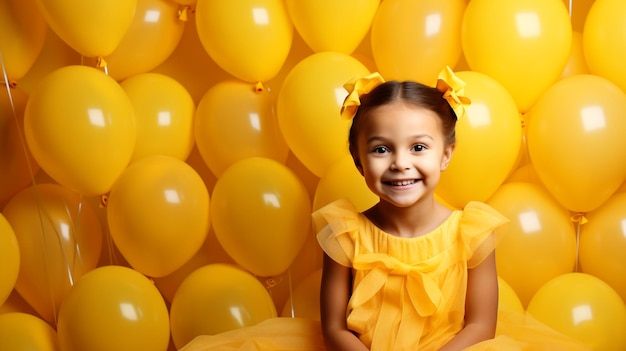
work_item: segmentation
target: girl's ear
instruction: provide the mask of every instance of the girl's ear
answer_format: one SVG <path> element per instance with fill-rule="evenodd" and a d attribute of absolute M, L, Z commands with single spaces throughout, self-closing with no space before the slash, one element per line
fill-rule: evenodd
<path fill-rule="evenodd" d="M 454 152 L 455 148 L 455 144 L 452 144 L 446 147 L 445 147 L 441 162 L 441 171 L 445 171 L 448 167 Z"/>

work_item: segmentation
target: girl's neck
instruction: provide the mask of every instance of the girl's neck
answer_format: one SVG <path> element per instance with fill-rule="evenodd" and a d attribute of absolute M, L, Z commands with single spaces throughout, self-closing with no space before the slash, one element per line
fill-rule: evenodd
<path fill-rule="evenodd" d="M 414 237 L 421 236 L 430 232 L 438 227 L 442 222 L 446 220 L 452 211 L 439 203 L 432 198 L 428 198 L 413 205 L 408 207 L 398 207 L 385 201 L 381 201 L 371 208 L 364 212 L 365 216 L 375 225 L 387 233 L 400 237 Z"/>

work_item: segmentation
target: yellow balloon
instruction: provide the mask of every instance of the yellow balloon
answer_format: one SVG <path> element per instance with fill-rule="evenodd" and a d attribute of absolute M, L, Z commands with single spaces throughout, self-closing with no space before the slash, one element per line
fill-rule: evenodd
<path fill-rule="evenodd" d="M 209 204 L 209 194 L 200 176 L 185 162 L 169 156 L 156 155 L 142 158 L 132 163 L 116 181 L 110 192 L 107 208 L 107 217 L 111 235 L 117 247 L 133 268 L 142 273 L 152 277 L 162 277 L 171 273 L 187 262 L 202 246 L 210 227 Z"/>
<path fill-rule="evenodd" d="M 0 170 L 0 209 L 4 206 L 9 199 L 18 192 L 32 183 L 32 178 L 39 170 L 39 166 L 34 160 L 30 151 L 24 144 L 24 111 L 28 98 L 27 94 L 19 88 L 10 88 L 10 95 L 4 92 L 0 94 L 0 136 Z"/>
<path fill-rule="evenodd" d="M 472 70 L 486 74 L 500 82 L 511 94 L 521 112 L 527 112 L 543 92 L 558 79 L 568 60 L 572 38 L 572 30 L 568 12 L 560 0 L 472 0 L 468 5 L 464 15 L 462 27 L 462 47 L 468 63 Z"/>
<path fill-rule="evenodd" d="M 0 344 L 0 351 L 26 351 L 30 350 L 45 351 L 60 351 L 57 335 L 56 331 L 47 323 L 39 318 L 29 314 L 17 312 L 0 314 L 0 340 L 3 340 Z"/>
<path fill-rule="evenodd" d="M 250 82 L 262 82 L 270 80 L 279 72 L 289 53 L 293 36 L 293 26 L 289 17 L 283 0 L 246 0 L 242 1 L 198 0 L 195 9 L 197 31 L 202 45 L 212 59 L 223 69 L 239 79 Z"/>
<path fill-rule="evenodd" d="M 280 131 L 276 118 L 275 104 L 276 98 L 273 92 L 265 90 L 257 92 L 252 84 L 235 80 L 227 80 L 216 84 L 207 90 L 198 105 L 195 115 L 195 138 L 197 147 L 203 159 L 211 171 L 218 177 L 232 164 L 243 159 L 256 156 L 269 158 L 284 164 L 287 158 L 289 149 Z"/>
<path fill-rule="evenodd" d="M 347 198 L 354 204 L 358 211 L 363 211 L 368 209 L 377 203 L 379 199 L 368 187 L 363 177 L 356 168 L 353 160 L 350 155 L 344 155 L 329 167 L 319 181 L 315 193 L 313 200 L 313 210 L 316 210 L 340 198 Z"/>
<path fill-rule="evenodd" d="M 567 273 L 554 278 L 541 287 L 533 297 L 528 306 L 527 310 L 533 317 L 556 330 L 581 342 L 592 350 L 626 350 L 626 306 L 618 294 L 606 283 L 600 279 L 591 275 L 583 273 Z"/>
<path fill-rule="evenodd" d="M 311 207 L 309 197 L 304 186 L 291 170 L 282 164 L 270 159 L 259 157 L 252 157 L 237 162 L 227 169 L 218 179 L 213 192 L 210 212 L 214 230 L 219 242 L 225 250 L 239 265 L 258 276 L 269 277 L 278 275 L 286 271 L 298 253 L 310 232 L 310 220 Z"/>
<path fill-rule="evenodd" d="M 117 266 L 103 266 L 91 271 L 75 284 L 60 308 L 57 329 L 60 347 L 64 351 L 82 351 L 86 350 L 101 351 L 116 350 L 120 351 L 135 350 L 160 351 L 167 350 L 170 332 L 168 311 L 162 296 L 150 280 L 132 268 Z"/>
<path fill-rule="evenodd" d="M 619 188 L 626 177 L 626 139 L 624 135 L 626 124 L 622 106 L 626 106 L 626 94 L 608 80 L 595 75 L 576 75 L 558 81 L 544 93 L 533 108 L 528 126 L 528 146 L 530 158 L 542 182 L 553 196 L 566 208 L 575 212 L 586 212 L 597 208 Z M 594 145 L 590 149 L 581 145 Z"/>
<path fill-rule="evenodd" d="M 328 167 L 342 156 L 348 154 L 347 139 L 351 121 L 342 120 L 340 116 L 340 108 L 347 94 L 343 87 L 345 83 L 356 75 L 365 75 L 370 73 L 363 64 L 351 56 L 335 52 L 321 52 L 309 56 L 301 61 L 289 72 L 279 92 L 277 104 L 277 115 L 280 129 L 288 145 L 293 153 L 311 172 L 320 177 Z"/>
<path fill-rule="evenodd" d="M 420 1 L 406 0 L 382 1 L 371 26 L 371 43 L 373 56 L 378 69 L 385 79 L 412 80 L 428 84 L 436 79 L 437 75 L 445 65 L 454 67 L 459 59 L 462 51 L 461 40 L 461 26 L 466 4 L 464 0 L 424 0 Z"/>
<path fill-rule="evenodd" d="M 450 166 L 442 174 L 436 193 L 450 204 L 458 208 L 464 207 L 466 203 L 473 200 L 486 201 L 506 179 L 515 165 L 522 143 L 522 126 L 518 111 L 513 99 L 504 87 L 495 80 L 481 73 L 469 71 L 458 72 L 458 77 L 466 82 L 465 95 L 471 99 L 472 103 L 464 117 L 458 121 L 456 129 L 457 137 L 456 148 Z"/>
<path fill-rule="evenodd" d="M 131 25 L 138 0 L 97 0 L 85 2 L 78 2 L 71 0 L 58 0 L 52 1 L 38 0 L 39 7 L 51 29 L 69 45 L 84 56 L 89 57 L 98 57 L 110 55 L 119 44 Z"/>
<path fill-rule="evenodd" d="M 320 321 L 320 308 L 319 301 L 322 270 L 319 269 L 311 273 L 295 286 L 291 295 L 287 300 L 283 307 L 281 314 L 282 317 L 288 317 L 305 318 Z"/>
<path fill-rule="evenodd" d="M 136 74 L 147 72 L 156 67 L 168 58 L 177 46 L 182 36 L 186 23 L 178 18 L 179 6 L 170 0 L 137 0 L 137 6 L 133 19 L 126 33 L 114 51 L 105 57 L 108 67 L 109 74 L 118 81 Z"/>
<path fill-rule="evenodd" d="M 34 157 L 44 170 L 57 182 L 87 196 L 101 195 L 109 191 L 113 183 L 126 167 L 131 158 L 136 139 L 136 130 L 132 106 L 127 95 L 117 82 L 97 69 L 85 66 L 65 66 L 54 71 L 46 76 L 31 95 L 26 106 L 24 121 L 26 141 Z"/>
<path fill-rule="evenodd" d="M 508 311 L 513 311 L 524 314 L 525 310 L 522 303 L 514 289 L 502 278 L 498 276 L 498 298 L 499 296 L 498 305 L 498 309 L 504 309 Z"/>
<path fill-rule="evenodd" d="M 308 45 L 316 52 L 331 51 L 350 54 L 354 51 L 370 29 L 371 23 L 378 8 L 380 0 L 347 0 L 342 1 L 326 0 L 311 1 L 287 0 L 286 4 L 289 15 L 297 31 Z"/>
<path fill-rule="evenodd" d="M 0 306 L 7 300 L 14 288 L 16 283 L 20 266 L 20 253 L 17 240 L 14 232 L 10 224 L 0 212 L 0 267 L 2 267 L 2 274 L 0 277 Z"/>
<path fill-rule="evenodd" d="M 128 96 L 133 107 L 136 124 L 137 136 L 131 162 L 145 156 L 160 155 L 166 155 L 182 160 L 187 159 L 194 145 L 194 139 L 193 130 L 195 107 L 194 101 L 184 86 L 169 76 L 156 73 L 139 73 L 121 82 L 120 85 Z"/>
<path fill-rule="evenodd" d="M 626 27 L 624 24 L 623 15 L 626 10 L 626 3 L 619 0 L 596 0 L 590 8 L 585 23 L 583 31 L 583 49 L 586 60 L 591 73 L 606 78 L 621 88 L 621 90 L 626 92 L 626 69 L 622 63 L 626 60 Z"/>
<path fill-rule="evenodd" d="M 3 213 L 15 232 L 20 252 L 20 269 L 15 288 L 20 294 L 39 314 L 46 321 L 54 325 L 59 307 L 72 285 L 83 275 L 96 267 L 101 250 L 102 240 L 102 226 L 92 206 L 79 195 L 57 184 L 41 184 L 26 189 L 15 195 L 5 207 Z"/>
<path fill-rule="evenodd" d="M 41 51 L 44 45 L 47 29 L 48 27 L 43 16 L 39 10 L 36 0 L 5 0 L 0 3 L 0 67 L 7 76 L 8 80 L 14 82 L 19 81 L 29 70 L 35 62 Z"/>
<path fill-rule="evenodd" d="M 582 34 L 579 32 L 572 32 L 572 42 L 569 59 L 560 77 L 562 79 L 571 76 L 579 74 L 589 74 L 589 68 L 588 68 L 584 54 L 582 40 Z"/>
<path fill-rule="evenodd" d="M 497 230 L 503 232 L 503 236 L 497 248 L 496 255 L 496 262 L 499 276 L 503 279 L 513 288 L 523 305 L 527 306 L 535 291 L 549 280 L 559 275 L 572 272 L 574 268 L 576 257 L 576 234 L 568 211 L 562 207 L 538 186 L 530 183 L 506 183 L 499 188 L 487 202 L 511 221 Z"/>
<path fill-rule="evenodd" d="M 579 257 L 581 271 L 600 278 L 607 283 L 626 301 L 626 280 L 624 279 L 626 271 L 626 262 L 623 257 L 626 252 L 626 203 L 626 193 L 619 193 L 614 195 L 598 208 L 585 215 L 589 222 L 581 226 Z"/>
<path fill-rule="evenodd" d="M 251 274 L 233 265 L 223 264 L 210 264 L 197 269 L 184 280 L 176 292 L 170 310 L 171 335 L 177 349 L 181 348 L 197 336 L 204 335 L 212 335 L 227 331 L 255 325 L 267 319 L 277 316 L 276 309 L 268 292 L 262 284 Z"/>

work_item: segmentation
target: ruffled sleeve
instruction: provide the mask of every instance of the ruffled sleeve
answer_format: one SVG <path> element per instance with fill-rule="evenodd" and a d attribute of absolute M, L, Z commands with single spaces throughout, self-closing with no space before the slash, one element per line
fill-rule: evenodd
<path fill-rule="evenodd" d="M 352 203 L 346 199 L 339 199 L 319 209 L 312 214 L 312 223 L 317 236 L 318 243 L 327 255 L 343 266 L 352 267 L 352 262 L 355 250 L 354 237 L 358 224 L 358 212 Z"/>
<path fill-rule="evenodd" d="M 468 268 L 474 268 L 479 264 L 494 250 L 501 238 L 503 231 L 494 230 L 503 224 L 507 223 L 509 220 L 493 208 L 486 204 L 481 202 L 469 202 L 464 209 L 459 225 L 460 232 L 462 233 L 465 246 L 465 252 L 468 258 Z"/>

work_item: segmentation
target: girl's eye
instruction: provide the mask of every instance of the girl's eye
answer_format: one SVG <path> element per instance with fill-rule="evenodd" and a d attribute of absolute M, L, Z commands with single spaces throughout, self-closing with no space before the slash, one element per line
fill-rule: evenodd
<path fill-rule="evenodd" d="M 412 149 L 414 150 L 412 151 L 418 151 L 416 152 L 423 151 L 426 149 L 424 145 L 420 144 L 416 144 L 418 145 L 414 145 Z"/>
<path fill-rule="evenodd" d="M 371 150 L 375 153 L 379 153 L 380 154 L 385 153 L 389 151 L 387 147 L 383 146 L 378 146 L 372 149 L 374 150 Z"/>

